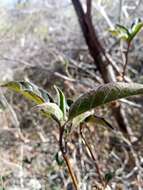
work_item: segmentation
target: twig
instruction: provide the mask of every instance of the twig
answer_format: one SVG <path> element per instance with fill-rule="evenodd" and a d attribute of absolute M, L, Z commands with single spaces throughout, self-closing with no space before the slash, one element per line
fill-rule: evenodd
<path fill-rule="evenodd" d="M 72 78 L 70 78 L 58 72 L 54 72 L 54 75 L 58 77 L 71 82 L 75 82 L 76 80 Z"/>
<path fill-rule="evenodd" d="M 86 140 L 82 132 L 83 126 L 83 124 L 81 124 L 80 127 L 80 134 L 82 139 L 85 144 L 85 145 L 87 148 L 89 152 L 91 157 L 94 162 L 97 173 L 101 183 L 103 186 L 104 188 L 104 184 L 101 173 L 100 174 L 100 170 L 95 157 L 92 151 L 91 147 L 87 141 Z"/>

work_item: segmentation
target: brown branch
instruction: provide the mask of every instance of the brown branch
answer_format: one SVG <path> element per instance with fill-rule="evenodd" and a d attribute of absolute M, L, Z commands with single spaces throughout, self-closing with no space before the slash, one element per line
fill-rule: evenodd
<path fill-rule="evenodd" d="M 72 0 L 73 5 L 75 9 L 82 31 L 84 38 L 88 47 L 90 53 L 101 75 L 104 82 L 106 83 L 111 82 L 115 82 L 116 80 L 116 76 L 112 66 L 110 63 L 110 61 L 106 55 L 105 51 L 102 45 L 99 40 L 95 30 L 92 22 L 92 18 L 87 16 L 84 12 L 80 1 L 78 0 Z M 114 108 L 113 113 L 114 117 L 115 117 L 121 131 L 128 133 L 127 132 L 127 124 L 124 118 L 123 111 L 121 105 L 119 106 Z M 114 114 L 115 109 L 118 114 Z M 90 10 L 91 12 L 91 8 L 89 9 L 88 7 L 88 11 Z M 118 122 L 121 120 L 123 122 Z M 91 2 L 86 2 L 89 3 Z"/>
<path fill-rule="evenodd" d="M 87 17 L 91 17 L 91 10 L 92 4 L 92 0 L 86 0 L 86 5 L 87 9 L 86 14 Z"/>
<path fill-rule="evenodd" d="M 106 57 L 104 48 L 102 46 L 99 41 L 94 28 L 93 25 L 91 17 L 87 17 L 83 10 L 82 6 L 79 0 L 72 0 L 72 2 L 74 6 L 76 13 L 78 17 L 79 23 L 81 27 L 84 37 L 90 53 L 93 58 L 98 69 L 105 83 L 111 82 L 111 81 L 115 81 L 115 76 L 114 76 L 111 74 L 113 69 L 112 68 L 109 64 L 109 61 L 107 61 L 108 60 Z M 106 59 L 106 62 L 104 61 L 103 60 L 103 56 L 104 54 L 104 59 Z"/>

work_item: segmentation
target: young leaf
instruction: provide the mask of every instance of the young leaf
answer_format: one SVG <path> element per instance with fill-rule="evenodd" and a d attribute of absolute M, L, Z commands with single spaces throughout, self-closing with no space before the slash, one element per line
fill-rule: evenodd
<path fill-rule="evenodd" d="M 88 115 L 90 116 L 86 117 L 84 121 L 87 123 L 91 125 L 95 125 L 96 124 L 101 125 L 105 127 L 109 127 L 110 129 L 114 129 L 111 124 L 107 121 L 106 122 L 105 118 L 95 115 Z"/>
<path fill-rule="evenodd" d="M 66 109 L 67 105 L 65 96 L 63 92 L 56 86 L 54 86 L 55 89 L 57 93 L 58 97 L 58 104 L 63 113 L 65 119 L 66 115 Z"/>
<path fill-rule="evenodd" d="M 130 34 L 127 28 L 121 25 L 117 24 L 115 29 L 109 30 L 113 36 L 115 36 L 126 41 L 128 41 L 129 37 L 130 39 Z"/>
<path fill-rule="evenodd" d="M 128 30 L 125 26 L 118 24 L 116 24 L 116 26 L 117 30 L 122 31 L 120 32 L 127 33 L 129 36 L 129 31 Z"/>
<path fill-rule="evenodd" d="M 117 37 L 126 41 L 127 41 L 129 44 L 141 29 L 143 26 L 143 21 L 142 23 L 141 19 L 134 19 L 136 20 L 132 23 L 131 27 L 132 28 L 128 30 L 125 26 L 118 24 L 116 25 L 115 29 L 111 30 L 113 29 L 109 30 L 112 34 L 113 36 L 117 36 Z"/>
<path fill-rule="evenodd" d="M 131 41 L 137 34 L 137 32 L 138 34 L 143 26 L 143 22 L 139 19 L 136 19 L 133 23 L 131 27 L 131 33 L 130 31 L 131 38 L 130 36 L 131 40 L 130 38 Z"/>
<path fill-rule="evenodd" d="M 12 81 L 1 85 L 1 87 L 6 87 L 16 92 L 20 93 L 28 99 L 32 100 L 33 101 L 37 104 L 40 104 L 46 102 L 53 102 L 53 100 L 49 94 L 48 93 L 48 92 L 40 88 L 34 84 L 28 81 L 22 81 L 18 82 L 16 81 Z"/>
<path fill-rule="evenodd" d="M 47 114 L 49 116 L 53 116 L 51 117 L 56 118 L 57 121 L 62 121 L 63 119 L 63 112 L 62 111 L 57 104 L 48 102 L 46 103 L 44 103 L 36 106 L 34 107 L 41 111 L 45 113 L 43 114 Z"/>
<path fill-rule="evenodd" d="M 94 89 L 84 94 L 77 99 L 71 106 L 69 112 L 69 120 L 70 120 L 82 113 L 83 113 L 90 110 L 91 109 L 102 105 L 118 99 L 124 98 L 135 95 L 143 94 L 143 86 L 142 84 L 134 83 L 116 82 L 118 83 L 113 83 L 103 84 L 98 86 Z"/>

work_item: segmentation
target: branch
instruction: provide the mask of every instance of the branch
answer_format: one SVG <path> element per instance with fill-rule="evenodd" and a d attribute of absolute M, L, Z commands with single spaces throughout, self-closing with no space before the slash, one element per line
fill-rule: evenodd
<path fill-rule="evenodd" d="M 105 49 L 104 48 L 99 40 L 96 32 L 93 25 L 91 16 L 89 17 L 84 13 L 80 0 L 72 0 L 73 5 L 75 9 L 83 34 L 84 37 L 90 53 L 105 83 L 111 82 L 115 82 L 116 80 L 116 76 L 110 61 L 106 55 Z M 113 109 L 112 110 L 114 117 L 115 117 L 121 131 L 128 133 L 127 127 L 128 128 L 127 124 L 128 124 L 125 120 L 124 111 L 121 105 L 117 107 L 116 107 Z M 87 6 L 87 12 L 91 11 L 91 0 L 87 0 L 86 2 Z"/>
<path fill-rule="evenodd" d="M 90 18 L 91 16 L 91 10 L 92 4 L 92 0 L 86 0 L 86 4 L 87 8 L 86 16 Z"/>

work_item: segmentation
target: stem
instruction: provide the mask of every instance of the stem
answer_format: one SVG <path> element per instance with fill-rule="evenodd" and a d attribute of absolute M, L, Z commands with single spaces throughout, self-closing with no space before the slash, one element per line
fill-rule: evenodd
<path fill-rule="evenodd" d="M 75 190 L 76 190 L 80 189 L 78 187 L 78 182 L 76 177 L 71 166 L 71 164 L 67 155 L 66 147 L 67 146 L 63 144 L 63 138 L 65 127 L 65 125 L 64 125 L 60 127 L 60 131 L 59 142 L 59 147 L 65 162 L 68 169 L 69 174 L 72 180 L 73 184 L 75 188 Z"/>
<path fill-rule="evenodd" d="M 74 186 L 76 190 L 78 190 L 78 183 L 75 175 L 71 166 L 71 164 L 69 160 L 69 159 L 66 154 L 62 154 L 66 164 L 71 178 Z"/>
<path fill-rule="evenodd" d="M 126 68 L 127 68 L 128 60 L 128 55 L 130 46 L 130 42 L 127 42 L 127 48 L 125 54 L 124 53 L 125 58 L 125 62 L 123 68 L 122 79 L 125 80 Z"/>
<path fill-rule="evenodd" d="M 85 145 L 87 148 L 90 154 L 90 155 L 94 162 L 97 173 L 100 181 L 104 188 L 104 184 L 101 173 L 100 174 L 100 170 L 96 161 L 96 159 L 92 151 L 92 149 L 90 145 L 86 140 L 82 132 L 83 124 L 81 124 L 80 127 L 80 134 L 84 143 L 85 143 Z"/>

